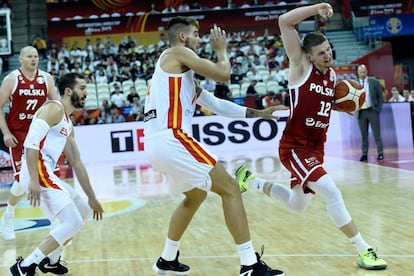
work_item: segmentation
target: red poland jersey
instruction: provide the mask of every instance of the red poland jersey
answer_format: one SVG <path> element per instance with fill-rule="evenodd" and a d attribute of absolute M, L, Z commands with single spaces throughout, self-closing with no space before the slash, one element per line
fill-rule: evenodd
<path fill-rule="evenodd" d="M 9 73 L 14 76 L 15 80 L 13 91 L 10 97 L 10 110 L 6 120 L 10 131 L 28 131 L 31 121 L 36 110 L 46 102 L 47 98 L 47 92 L 48 90 L 46 78 L 46 72 L 38 69 L 34 79 L 32 80 L 27 79 L 19 69 L 17 69 Z"/>
<path fill-rule="evenodd" d="M 326 135 L 329 125 L 330 116 L 333 104 L 334 90 L 336 79 L 336 75 L 334 70 L 330 68 L 324 75 L 311 64 L 304 81 L 294 86 L 289 86 L 290 100 L 290 114 L 286 126 L 282 140 L 287 138 L 290 142 L 295 141 L 295 144 L 306 146 L 323 144 L 326 140 Z"/>

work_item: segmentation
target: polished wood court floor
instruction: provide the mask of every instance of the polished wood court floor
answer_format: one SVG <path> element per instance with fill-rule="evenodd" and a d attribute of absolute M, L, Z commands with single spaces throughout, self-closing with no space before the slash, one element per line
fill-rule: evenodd
<path fill-rule="evenodd" d="M 327 156 L 325 161 L 327 169 L 341 190 L 347 206 L 364 237 L 388 263 L 389 267 L 384 271 L 367 271 L 358 268 L 355 262 L 357 257 L 356 251 L 345 236 L 339 232 L 329 218 L 323 200 L 317 195 L 306 211 L 300 214 L 292 213 L 260 192 L 251 189 L 243 195 L 255 248 L 259 252 L 261 244 L 265 245 L 264 261 L 273 267 L 283 269 L 287 275 L 395 275 L 402 276 L 414 275 L 414 165 L 407 169 L 395 168 L 375 162 L 363 163 L 338 156 Z M 100 276 L 153 275 L 151 267 L 162 250 L 170 215 L 179 201 L 169 198 L 160 184 L 159 175 L 144 164 L 121 163 L 117 164 L 86 164 L 98 195 L 104 203 L 106 213 L 103 222 L 89 221 L 65 250 L 64 256 L 70 271 L 69 275 L 96 275 Z M 180 249 L 180 260 L 191 266 L 192 275 L 238 275 L 239 259 L 231 237 L 225 226 L 219 197 L 211 194 L 200 209 L 183 238 Z M 289 175 L 270 151 L 222 154 L 221 159 L 230 173 L 241 163 L 245 163 L 261 177 L 287 184 Z M 9 275 L 9 267 L 18 255 L 27 256 L 47 233 L 49 227 L 28 228 L 32 230 L 18 230 L 16 242 L 0 240 L 0 275 Z M 26 222 L 33 218 L 42 217 L 38 210 L 31 208 L 22 200 L 16 213 L 16 218 L 25 218 Z M 0 195 L 1 202 L 5 202 L 8 190 L 2 189 Z M 412 150 L 403 164 L 414 162 Z M 386 162 L 392 163 L 390 152 L 386 152 Z"/>

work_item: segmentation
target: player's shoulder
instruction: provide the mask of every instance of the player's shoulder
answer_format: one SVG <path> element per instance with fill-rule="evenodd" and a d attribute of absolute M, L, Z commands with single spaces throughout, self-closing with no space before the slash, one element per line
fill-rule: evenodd
<path fill-rule="evenodd" d="M 12 83 L 16 82 L 19 75 L 21 75 L 20 71 L 16 69 L 17 70 L 14 70 L 7 74 L 4 78 L 2 83 Z"/>

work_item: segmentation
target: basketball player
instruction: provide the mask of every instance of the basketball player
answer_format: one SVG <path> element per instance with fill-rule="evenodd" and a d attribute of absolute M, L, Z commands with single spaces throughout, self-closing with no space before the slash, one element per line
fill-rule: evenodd
<path fill-rule="evenodd" d="M 362 237 L 346 208 L 340 191 L 323 166 L 324 148 L 333 100 L 333 91 L 336 81 L 336 74 L 331 67 L 333 63 L 331 47 L 326 37 L 321 32 L 312 32 L 305 35 L 302 42 L 295 26 L 303 20 L 318 14 L 326 20 L 333 15 L 333 8 L 327 2 L 294 9 L 278 17 L 282 40 L 290 62 L 289 80 L 290 104 L 290 114 L 280 142 L 279 151 L 280 162 L 291 172 L 291 189 L 283 185 L 269 182 L 254 176 L 245 166 L 241 166 L 235 173 L 242 192 L 249 187 L 256 187 L 275 200 L 282 203 L 292 210 L 299 212 L 305 210 L 315 194 L 321 195 L 326 200 L 328 215 L 335 224 L 349 239 L 356 248 L 359 254 L 357 262 L 358 266 L 365 269 L 384 269 L 388 266 L 385 261 L 377 256 L 376 252 L 372 248 Z"/>
<path fill-rule="evenodd" d="M 19 257 L 14 265 L 10 269 L 12 275 L 24 275 L 28 276 L 35 275 L 36 266 L 44 273 L 50 272 L 54 274 L 65 274 L 69 270 L 59 261 L 64 246 L 80 229 L 85 221 L 90 217 L 92 208 L 94 219 L 101 221 L 103 210 L 93 191 L 86 169 L 80 158 L 80 153 L 74 138 L 73 126 L 69 117 L 75 108 L 83 108 L 87 94 L 86 81 L 82 75 L 75 73 L 68 73 L 60 78 L 58 86 L 61 97 L 60 101 L 54 100 L 46 102 L 34 115 L 26 138 L 24 142 L 24 153 L 22 157 L 22 165 L 20 173 L 20 182 L 22 187 L 27 194 L 31 206 L 39 206 L 46 217 L 52 221 L 56 218 L 61 222 L 51 231 L 37 248 L 25 259 Z M 55 165 L 63 152 L 73 168 L 83 190 L 88 198 L 88 205 L 71 186 L 60 179 L 54 172 Z"/>
<path fill-rule="evenodd" d="M 233 117 L 262 117 L 268 119 L 277 118 L 271 114 L 282 107 L 274 107 L 264 110 L 250 109 L 216 97 L 206 90 L 203 90 L 194 83 L 193 76 L 194 72 L 220 82 L 226 82 L 230 76 L 230 65 L 227 55 L 226 33 L 215 25 L 211 30 L 211 45 L 217 56 L 216 62 L 201 58 L 196 53 L 200 42 L 198 21 L 184 17 L 175 17 L 170 20 L 168 26 L 168 38 L 171 46 L 160 54 L 146 99 L 144 117 L 145 139 L 145 151 L 154 168 L 164 173 L 169 193 L 173 198 L 183 193 L 184 199 L 172 215 L 163 252 L 153 267 L 154 271 L 162 275 L 166 274 L 187 275 L 190 271 L 190 267 L 178 261 L 180 241 L 184 232 L 209 191 L 216 193 L 222 198 L 224 214 L 227 226 L 234 239 L 241 261 L 240 275 L 284 275 L 282 271 L 273 270 L 260 260 L 261 255 L 255 252 L 250 237 L 247 219 L 241 196 L 236 182 L 226 171 L 222 164 L 217 161 L 217 157 L 192 137 L 192 119 L 197 103 L 218 114 Z"/>
<path fill-rule="evenodd" d="M 33 115 L 36 111 L 48 98 L 53 100 L 57 99 L 54 82 L 50 74 L 38 69 L 38 65 L 39 59 L 37 50 L 31 46 L 26 46 L 20 50 L 19 60 L 21 64 L 20 68 L 13 71 L 5 77 L 0 88 L 0 107 L 3 109 L 8 100 L 10 103 L 10 110 L 6 119 L 4 113 L 0 111 L 0 128 L 2 132 L 4 143 L 9 149 L 15 179 L 10 191 L 6 210 L 1 218 L 2 234 L 3 238 L 7 240 L 13 240 L 16 238 L 13 224 L 15 207 L 18 201 L 24 192 L 20 186 L 19 181 L 19 176 L 23 143 L 27 133 Z"/>

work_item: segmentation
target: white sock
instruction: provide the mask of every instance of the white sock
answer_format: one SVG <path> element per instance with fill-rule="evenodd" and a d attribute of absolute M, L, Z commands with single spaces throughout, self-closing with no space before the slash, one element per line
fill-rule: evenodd
<path fill-rule="evenodd" d="M 14 214 L 15 212 L 15 210 L 16 206 L 10 205 L 9 201 L 7 204 L 7 206 L 5 212 L 10 214 Z"/>
<path fill-rule="evenodd" d="M 257 263 L 257 259 L 252 243 L 252 241 L 249 241 L 242 244 L 236 245 L 240 258 L 241 265 L 248 266 L 252 265 L 256 263 Z"/>
<path fill-rule="evenodd" d="M 64 246 L 59 246 L 59 247 L 48 255 L 50 262 L 50 264 L 55 264 L 57 263 L 59 259 L 62 255 L 64 248 Z"/>
<path fill-rule="evenodd" d="M 164 249 L 161 255 L 161 257 L 165 260 L 170 261 L 175 260 L 178 250 L 180 243 L 180 241 L 174 241 L 167 238 L 166 239 Z"/>
<path fill-rule="evenodd" d="M 359 233 L 354 236 L 355 237 L 349 238 L 349 239 L 354 246 L 355 246 L 359 253 L 359 254 L 363 252 L 365 250 L 369 248 L 371 248 L 365 241 L 362 237 L 360 233 Z"/>
<path fill-rule="evenodd" d="M 248 183 L 249 187 L 252 187 L 257 189 L 261 191 L 263 191 L 264 184 L 266 183 L 266 180 L 256 177 Z"/>
<path fill-rule="evenodd" d="M 45 256 L 42 251 L 41 252 L 39 248 L 36 248 L 29 256 L 22 261 L 21 266 L 26 267 L 27 267 L 34 263 L 37 264 L 39 264 L 45 257 Z"/>

